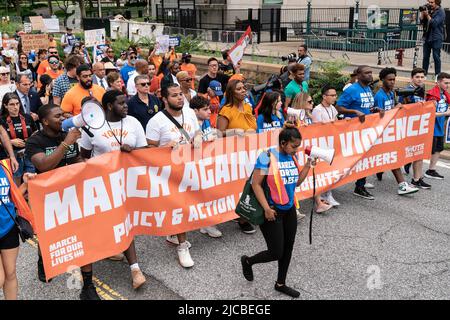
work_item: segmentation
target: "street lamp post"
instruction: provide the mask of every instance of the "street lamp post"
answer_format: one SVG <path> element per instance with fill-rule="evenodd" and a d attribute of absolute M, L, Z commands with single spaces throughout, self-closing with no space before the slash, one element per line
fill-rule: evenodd
<path fill-rule="evenodd" d="M 98 10 L 98 14 L 99 18 L 102 18 L 101 2 L 101 1 L 102 0 L 97 0 Z"/>

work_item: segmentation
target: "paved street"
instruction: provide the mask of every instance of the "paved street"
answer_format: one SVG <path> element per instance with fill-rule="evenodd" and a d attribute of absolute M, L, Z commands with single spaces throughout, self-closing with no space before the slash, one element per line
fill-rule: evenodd
<path fill-rule="evenodd" d="M 341 207 L 322 215 L 315 215 L 313 245 L 308 244 L 309 216 L 300 223 L 288 278 L 288 283 L 301 291 L 301 299 L 450 299 L 450 195 L 450 162 L 441 162 L 438 171 L 447 178 L 442 181 L 432 180 L 432 190 L 422 190 L 413 196 L 401 197 L 396 194 L 396 184 L 391 173 L 385 173 L 382 182 L 378 182 L 375 177 L 369 177 L 369 181 L 375 184 L 375 201 L 363 200 L 352 195 L 352 185 L 343 186 L 334 192 L 335 198 L 342 203 Z M 276 263 L 254 266 L 255 282 L 249 283 L 242 277 L 239 257 L 243 254 L 253 254 L 266 248 L 260 231 L 253 235 L 244 235 L 233 221 L 220 226 L 225 236 L 220 239 L 211 239 L 197 232 L 190 233 L 189 238 L 193 246 L 191 252 L 195 265 L 191 270 L 185 270 L 178 264 L 175 248 L 168 245 L 163 238 L 140 236 L 136 241 L 140 265 L 148 279 L 148 283 L 135 293 L 131 287 L 131 279 L 126 262 L 101 261 L 95 264 L 95 281 L 102 299 L 287 299 L 273 290 L 277 267 Z M 59 276 L 49 284 L 38 282 L 36 274 L 36 244 L 25 243 L 21 246 L 18 264 L 18 275 L 20 283 L 19 299 L 78 299 L 79 290 L 73 289 L 68 275 Z M 303 201 L 303 211 L 307 213 L 310 209 L 310 201 Z"/>

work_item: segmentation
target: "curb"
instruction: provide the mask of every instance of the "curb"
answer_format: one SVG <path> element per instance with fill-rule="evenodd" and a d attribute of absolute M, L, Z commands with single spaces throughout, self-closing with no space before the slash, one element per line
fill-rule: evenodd
<path fill-rule="evenodd" d="M 443 151 L 442 151 L 440 155 L 440 159 L 449 160 L 450 160 L 450 150 L 445 150 Z"/>

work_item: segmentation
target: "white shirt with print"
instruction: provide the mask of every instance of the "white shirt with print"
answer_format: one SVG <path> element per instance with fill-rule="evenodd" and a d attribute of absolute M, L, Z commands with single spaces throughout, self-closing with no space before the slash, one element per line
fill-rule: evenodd
<path fill-rule="evenodd" d="M 159 141 L 159 145 L 162 146 L 166 145 L 172 141 L 176 140 L 181 144 L 189 143 L 183 133 L 177 128 L 173 122 L 169 120 L 163 112 L 159 112 L 148 121 L 146 128 L 146 138 L 153 141 Z M 189 135 L 191 140 L 200 129 L 200 127 L 194 111 L 189 108 L 182 108 L 182 116 L 174 117 L 183 127 Z"/>
<path fill-rule="evenodd" d="M 93 150 L 92 157 L 98 156 L 105 153 L 117 150 L 120 150 L 120 142 L 122 137 L 122 145 L 126 144 L 134 148 L 143 147 L 147 145 L 147 143 L 144 131 L 139 121 L 135 118 L 131 116 L 126 116 L 122 121 L 122 132 L 121 129 L 121 121 L 113 122 L 105 122 L 103 126 L 99 129 L 89 129 L 94 135 L 94 137 L 89 137 L 83 130 L 81 138 L 78 142 L 81 147 L 87 150 Z"/>

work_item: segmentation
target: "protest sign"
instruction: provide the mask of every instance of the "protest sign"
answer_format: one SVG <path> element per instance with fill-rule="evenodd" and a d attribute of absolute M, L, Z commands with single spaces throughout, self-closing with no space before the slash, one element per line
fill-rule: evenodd
<path fill-rule="evenodd" d="M 236 66 L 243 56 L 246 48 L 250 42 L 252 37 L 252 34 L 250 26 L 249 26 L 246 31 L 237 42 L 229 51 L 229 55 L 232 61 L 234 66 Z"/>
<path fill-rule="evenodd" d="M 60 32 L 59 19 L 57 18 L 49 18 L 47 19 L 43 19 L 46 29 L 47 32 Z"/>
<path fill-rule="evenodd" d="M 105 43 L 106 35 L 105 29 L 103 28 L 104 29 L 85 30 L 85 46 L 88 47 L 95 47 L 96 45 L 103 44 Z"/>
<path fill-rule="evenodd" d="M 48 49 L 49 44 L 48 35 L 46 34 L 24 34 L 21 36 L 22 40 L 22 50 L 25 52 L 30 52 L 31 50 L 35 50 L 36 52 L 40 49 Z"/>
<path fill-rule="evenodd" d="M 31 23 L 26 23 L 25 21 L 24 25 L 24 29 L 25 33 L 31 33 L 32 31 L 32 27 Z"/>
<path fill-rule="evenodd" d="M 173 37 L 170 37 L 169 40 L 169 46 L 171 47 L 175 47 L 179 46 L 181 41 L 181 37 L 177 36 Z"/>
<path fill-rule="evenodd" d="M 246 180 L 252 173 L 257 156 L 263 149 L 278 144 L 278 130 L 242 137 L 234 136 L 203 144 L 202 149 L 194 149 L 189 145 L 184 145 L 175 150 L 168 148 L 156 148 L 136 150 L 130 153 L 116 151 L 93 158 L 87 161 L 41 174 L 29 182 L 29 196 L 47 277 L 51 278 L 66 271 L 69 267 L 85 265 L 126 250 L 135 236 L 140 234 L 161 236 L 177 234 L 228 221 L 237 218 L 234 210 Z M 435 111 L 434 102 L 418 103 L 387 111 L 382 119 L 379 114 L 367 115 L 363 124 L 358 118 L 312 125 L 300 129 L 303 139 L 297 155 L 300 168 L 308 161 L 303 148 L 312 145 L 336 150 L 333 165 L 320 160 L 315 167 L 317 194 L 324 192 L 378 172 L 388 171 L 430 156 L 434 127 Z M 313 189 L 311 172 L 297 190 L 298 199 L 312 198 Z"/>
<path fill-rule="evenodd" d="M 157 37 L 156 38 L 157 48 L 156 52 L 157 56 L 158 54 L 167 53 L 169 49 L 170 43 L 170 36 L 166 35 L 162 35 Z"/>
<path fill-rule="evenodd" d="M 29 18 L 32 26 L 32 30 L 46 32 L 46 27 L 42 16 L 30 16 Z"/>

